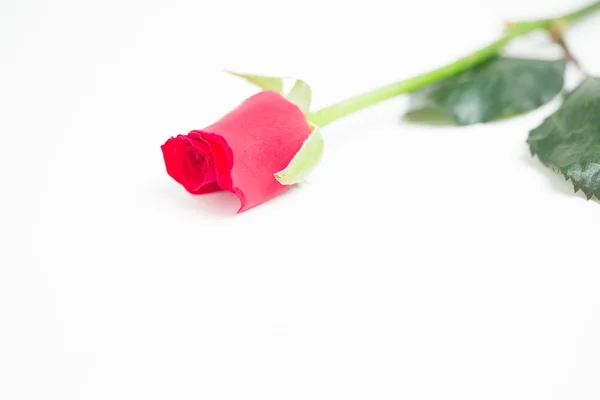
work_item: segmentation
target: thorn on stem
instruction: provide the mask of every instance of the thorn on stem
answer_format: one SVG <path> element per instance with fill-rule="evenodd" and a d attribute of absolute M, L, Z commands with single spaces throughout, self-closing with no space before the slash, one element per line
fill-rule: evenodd
<path fill-rule="evenodd" d="M 550 26 L 549 31 L 550 36 L 553 41 L 559 41 L 563 39 L 564 32 L 566 31 L 567 26 L 565 22 L 561 20 L 557 20 L 553 22 L 552 22 Z"/>
<path fill-rule="evenodd" d="M 504 25 L 505 25 L 505 32 L 508 32 L 515 28 L 517 25 L 517 23 L 513 21 L 506 21 Z"/>
<path fill-rule="evenodd" d="M 582 67 L 579 61 L 573 54 L 570 50 L 564 38 L 564 33 L 567 27 L 565 22 L 561 20 L 557 20 L 551 24 L 549 30 L 549 34 L 552 40 L 559 45 L 562 49 L 565 55 L 566 59 L 574 64 L 583 74 L 588 75 Z"/>

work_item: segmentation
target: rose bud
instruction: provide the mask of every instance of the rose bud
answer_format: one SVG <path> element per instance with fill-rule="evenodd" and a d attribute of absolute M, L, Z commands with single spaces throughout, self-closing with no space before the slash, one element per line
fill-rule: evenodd
<path fill-rule="evenodd" d="M 323 143 L 318 131 L 314 130 L 317 135 L 311 135 L 313 128 L 307 120 L 302 110 L 298 106 L 276 91 L 265 90 L 247 99 L 236 108 L 210 126 L 168 139 L 161 147 L 167 172 L 176 181 L 192 194 L 200 194 L 221 190 L 230 191 L 238 197 L 241 203 L 238 213 L 258 205 L 282 193 L 294 183 L 304 178 L 316 165 L 322 153 Z"/>

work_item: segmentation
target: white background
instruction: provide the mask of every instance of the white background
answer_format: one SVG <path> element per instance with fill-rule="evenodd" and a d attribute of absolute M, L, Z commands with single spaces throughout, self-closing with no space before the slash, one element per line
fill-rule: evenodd
<path fill-rule="evenodd" d="M 166 175 L 159 146 L 170 136 L 206 126 L 256 91 L 249 84 L 221 72 L 225 69 L 302 78 L 312 84 L 316 109 L 356 93 L 439 66 L 496 38 L 507 19 L 544 17 L 586 4 L 575 0 L 434 1 L 236 0 L 117 0 L 87 1 L 1 0 L 0 7 L 0 398 L 4 400 L 259 399 L 428 399 L 597 400 L 600 396 L 600 267 L 598 244 L 600 204 L 572 194 L 572 187 L 528 155 L 525 137 L 558 103 L 513 120 L 466 128 L 417 126 L 402 120 L 407 98 L 395 99 L 344 119 L 323 130 L 327 147 L 324 161 L 309 181 L 276 199 L 237 216 L 238 199 L 225 192 L 194 198 Z M 600 75 L 600 15 L 575 27 L 566 37 L 586 68 Z M 546 42 L 543 34 L 522 41 L 525 48 L 541 50 Z"/>

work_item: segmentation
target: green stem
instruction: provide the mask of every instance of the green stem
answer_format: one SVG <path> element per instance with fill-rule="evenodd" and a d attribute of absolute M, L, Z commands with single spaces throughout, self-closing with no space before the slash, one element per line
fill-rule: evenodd
<path fill-rule="evenodd" d="M 512 24 L 506 33 L 497 40 L 467 56 L 461 58 L 450 64 L 423 74 L 386 85 L 353 97 L 349 98 L 310 114 L 308 119 L 315 125 L 322 127 L 338 119 L 375 104 L 399 95 L 413 92 L 429 85 L 449 78 L 476 66 L 494 57 L 505 46 L 515 38 L 525 35 L 538 30 L 548 30 L 555 24 L 572 25 L 588 15 L 600 10 L 600 1 L 595 1 L 594 3 L 570 13 L 554 18 L 520 22 Z"/>
<path fill-rule="evenodd" d="M 566 15 L 559 19 L 565 22 L 566 24 L 570 25 L 575 23 L 581 19 L 595 12 L 600 10 L 600 1 L 597 1 L 587 6 Z"/>

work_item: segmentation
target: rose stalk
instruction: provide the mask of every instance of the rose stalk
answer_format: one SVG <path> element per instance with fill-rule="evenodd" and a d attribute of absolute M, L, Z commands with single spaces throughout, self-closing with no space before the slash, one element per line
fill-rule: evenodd
<path fill-rule="evenodd" d="M 304 81 L 296 80 L 290 91 L 284 91 L 284 78 L 235 73 L 263 90 L 259 93 L 249 98 L 232 111 L 210 126 L 168 139 L 161 147 L 167 173 L 190 193 L 201 194 L 221 190 L 232 192 L 239 198 L 241 205 L 238 212 L 242 212 L 260 204 L 282 193 L 292 185 L 303 180 L 316 168 L 323 154 L 324 143 L 319 128 L 329 124 L 338 119 L 393 97 L 413 92 L 455 76 L 488 61 L 498 55 L 499 51 L 514 39 L 536 31 L 547 31 L 553 35 L 600 9 L 600 0 L 585 7 L 559 17 L 510 23 L 506 31 L 500 38 L 484 47 L 447 65 L 414 77 L 395 82 L 344 100 L 317 111 L 310 113 L 311 89 Z"/>

